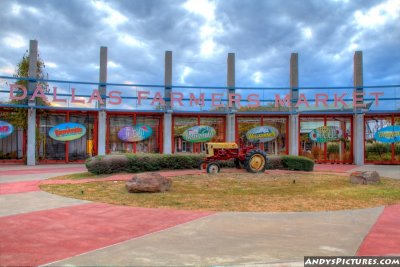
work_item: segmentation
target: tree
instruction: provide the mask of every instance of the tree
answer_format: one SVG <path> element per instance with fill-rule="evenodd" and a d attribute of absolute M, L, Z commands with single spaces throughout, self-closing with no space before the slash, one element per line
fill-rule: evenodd
<path fill-rule="evenodd" d="M 12 112 L 2 115 L 10 123 L 16 128 L 27 129 L 27 113 L 26 109 L 20 108 L 11 108 Z M 29 64 L 29 58 L 28 51 L 26 51 L 21 60 L 17 65 L 15 71 L 14 77 L 19 78 L 28 78 Z M 47 79 L 48 75 L 45 71 L 45 64 L 43 60 L 38 56 L 37 63 L 36 79 Z M 28 97 L 22 100 L 12 100 L 8 103 L 18 105 L 28 105 Z M 38 82 L 42 87 L 45 93 L 49 93 L 49 87 L 47 82 Z M 36 98 L 36 104 L 40 106 L 48 106 L 49 104 L 45 102 L 40 98 Z M 28 80 L 19 80 L 15 83 L 28 88 Z M 19 91 L 16 95 L 21 94 Z M 43 110 L 39 112 L 44 112 Z"/>

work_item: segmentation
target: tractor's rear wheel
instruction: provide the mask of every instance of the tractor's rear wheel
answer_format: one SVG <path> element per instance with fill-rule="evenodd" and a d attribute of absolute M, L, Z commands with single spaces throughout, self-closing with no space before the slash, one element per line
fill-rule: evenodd
<path fill-rule="evenodd" d="M 262 151 L 257 149 L 258 150 L 253 150 L 247 153 L 245 157 L 245 167 L 248 172 L 257 173 L 264 172 L 266 168 L 267 164 L 267 158 L 266 153 Z"/>
<path fill-rule="evenodd" d="M 207 168 L 207 173 L 214 174 L 216 174 L 220 172 L 220 168 L 218 164 L 214 162 L 208 164 L 206 170 Z"/>

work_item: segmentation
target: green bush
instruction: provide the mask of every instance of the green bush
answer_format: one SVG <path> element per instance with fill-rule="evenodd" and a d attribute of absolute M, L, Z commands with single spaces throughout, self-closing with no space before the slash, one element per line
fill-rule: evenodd
<path fill-rule="evenodd" d="M 283 163 L 282 161 L 282 157 L 280 156 L 268 156 L 267 169 L 284 169 Z"/>
<path fill-rule="evenodd" d="M 98 156 L 91 158 L 86 161 L 86 166 L 89 172 L 96 174 L 107 174 L 123 172 L 135 173 L 140 172 L 174 169 L 197 169 L 204 158 L 204 154 L 174 154 L 170 155 L 154 154 L 114 154 L 112 155 Z M 300 170 L 313 171 L 313 161 L 303 157 L 293 156 L 268 156 L 267 169 L 279 169 Z M 219 161 L 218 164 L 223 168 L 230 168 L 235 167 L 234 160 Z"/>
<path fill-rule="evenodd" d="M 114 155 L 97 156 L 87 160 L 86 162 L 86 166 L 89 172 L 96 174 L 108 174 L 122 172 L 128 172 L 133 173 L 149 171 L 155 171 L 165 169 L 194 169 L 199 167 L 200 162 L 204 157 L 204 155 L 198 154 L 178 155 L 144 154 L 118 154 Z"/>
<path fill-rule="evenodd" d="M 310 171 L 313 171 L 314 165 L 314 161 L 308 158 L 300 156 L 290 156 L 285 155 L 281 156 L 282 163 L 284 168 L 290 170 Z"/>

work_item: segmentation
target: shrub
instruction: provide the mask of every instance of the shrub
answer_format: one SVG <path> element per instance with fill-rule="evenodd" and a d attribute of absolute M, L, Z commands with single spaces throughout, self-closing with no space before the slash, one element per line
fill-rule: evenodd
<path fill-rule="evenodd" d="M 300 156 L 293 156 L 283 155 L 285 156 L 281 156 L 282 163 L 284 168 L 291 170 L 310 171 L 312 171 L 314 167 L 314 161 L 308 158 Z"/>
<path fill-rule="evenodd" d="M 108 155 L 104 156 L 98 156 L 91 158 L 89 158 L 86 162 L 86 166 L 89 172 L 96 174 L 107 174 L 119 172 L 123 172 L 127 171 L 127 166 L 128 160 L 126 156 L 124 155 Z"/>
<path fill-rule="evenodd" d="M 204 159 L 204 155 L 200 154 L 174 154 L 170 155 L 152 154 L 112 154 L 114 155 L 98 156 L 94 157 L 86 161 L 86 166 L 89 172 L 96 174 L 108 174 L 122 172 L 136 173 L 139 172 L 154 171 L 170 169 L 198 169 L 200 162 Z M 313 161 L 303 157 L 293 156 L 268 156 L 267 169 L 279 169 L 302 170 L 312 170 L 314 165 Z M 235 167 L 234 161 L 233 159 L 219 162 L 217 163 L 222 167 Z"/>
<path fill-rule="evenodd" d="M 108 174 L 122 172 L 128 172 L 132 173 L 150 171 L 155 171 L 163 169 L 193 169 L 198 168 L 200 162 L 205 156 L 200 154 L 178 155 L 144 154 L 113 154 L 115 155 L 97 156 L 86 161 L 86 166 L 89 172 L 96 174 Z"/>
<path fill-rule="evenodd" d="M 282 157 L 280 156 L 268 156 L 267 169 L 284 169 L 283 163 L 282 161 Z"/>

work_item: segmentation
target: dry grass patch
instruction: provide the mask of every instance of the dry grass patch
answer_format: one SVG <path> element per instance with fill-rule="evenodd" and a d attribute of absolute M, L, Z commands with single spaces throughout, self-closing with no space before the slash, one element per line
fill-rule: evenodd
<path fill-rule="evenodd" d="M 381 184 L 364 186 L 349 184 L 348 177 L 328 174 L 281 174 L 277 175 L 265 174 L 233 173 L 221 173 L 217 175 L 189 175 L 174 177 L 171 191 L 166 193 L 144 194 L 136 194 L 128 193 L 125 188 L 125 182 L 95 182 L 82 184 L 54 185 L 41 185 L 42 189 L 48 192 L 65 196 L 93 201 L 113 204 L 157 208 L 171 208 L 197 210 L 226 211 L 311 211 L 334 210 L 363 208 L 400 203 L 400 181 L 396 180 L 383 178 Z"/>

